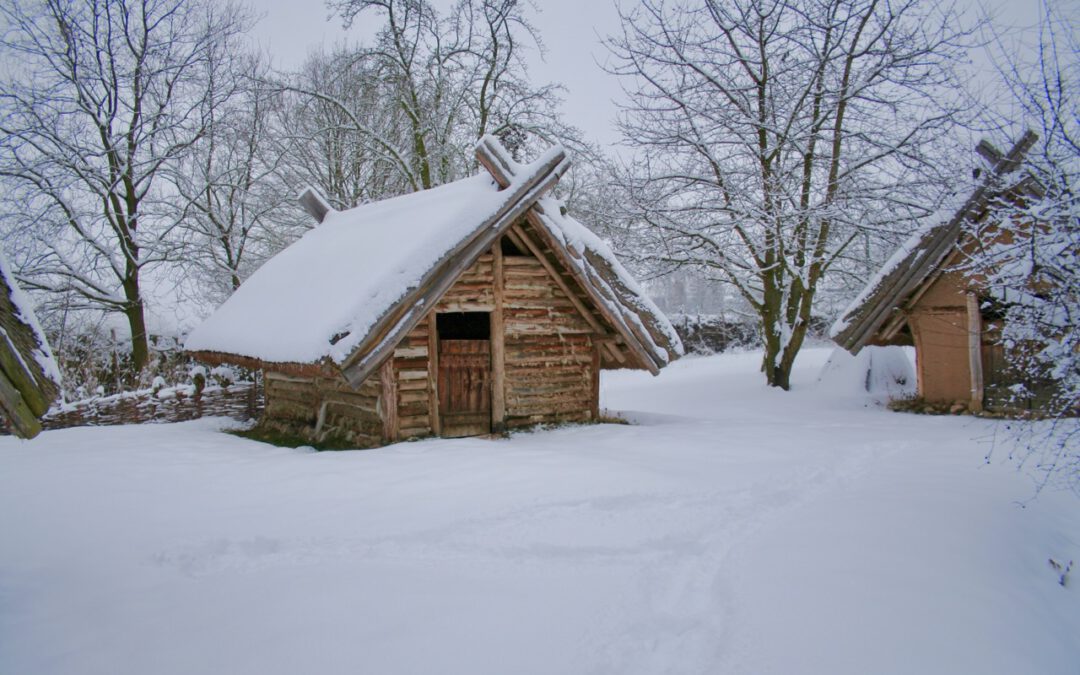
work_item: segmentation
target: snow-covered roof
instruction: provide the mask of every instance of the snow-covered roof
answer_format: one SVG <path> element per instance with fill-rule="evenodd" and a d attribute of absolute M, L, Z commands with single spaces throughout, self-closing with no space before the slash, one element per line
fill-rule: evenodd
<path fill-rule="evenodd" d="M 342 211 L 329 211 L 322 223 L 265 263 L 224 304 L 186 339 L 185 348 L 192 351 L 214 351 L 243 355 L 270 362 L 314 363 L 328 357 L 337 364 L 343 362 L 384 312 L 420 281 L 424 274 L 504 203 L 508 195 L 499 191 L 487 175 L 478 175 L 446 185 Z"/>
<path fill-rule="evenodd" d="M 614 253 L 606 243 L 581 223 L 567 214 L 559 201 L 551 197 L 540 199 L 539 219 L 557 239 L 561 247 L 568 255 L 564 256 L 577 272 L 587 278 L 601 303 L 633 332 L 648 337 L 642 341 L 662 367 L 684 353 L 683 346 L 672 324 L 624 267 L 618 261 Z"/>
<path fill-rule="evenodd" d="M 438 187 L 342 211 L 329 211 L 320 224 L 262 266 L 210 318 L 190 334 L 184 346 L 188 351 L 240 356 L 264 362 L 309 364 L 328 361 L 343 369 L 354 383 L 370 372 L 371 365 L 433 306 L 456 276 L 527 210 L 532 209 L 569 165 L 562 147 L 554 147 L 531 164 L 508 166 L 513 176 L 502 185 L 483 173 Z M 576 252 L 566 257 L 579 262 L 577 270 L 596 286 L 585 289 L 615 317 L 616 329 L 626 333 L 650 355 L 646 367 L 654 371 L 681 353 L 681 346 L 669 322 L 636 285 L 605 244 L 576 221 L 563 215 L 560 206 L 552 202 L 543 223 L 555 239 Z M 601 261 L 604 272 L 599 274 L 588 260 Z"/>
<path fill-rule="evenodd" d="M 831 328 L 830 335 L 836 343 L 854 354 L 873 340 L 875 335 L 918 288 L 940 268 L 957 245 L 971 219 L 981 217 L 991 199 L 1001 192 L 999 182 L 1002 177 L 1018 168 L 1027 152 L 1038 138 L 1033 132 L 1027 131 L 1005 156 L 1001 156 L 984 178 L 956 210 L 933 216 L 909 237 L 862 290 Z"/>

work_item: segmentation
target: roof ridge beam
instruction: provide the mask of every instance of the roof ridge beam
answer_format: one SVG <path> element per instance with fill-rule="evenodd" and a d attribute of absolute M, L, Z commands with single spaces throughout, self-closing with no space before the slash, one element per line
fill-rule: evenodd
<path fill-rule="evenodd" d="M 502 190 L 510 185 L 519 168 L 508 151 L 496 137 L 490 134 L 485 134 L 478 141 L 475 147 L 476 157 L 479 163 L 492 177 Z"/>
<path fill-rule="evenodd" d="M 317 189 L 311 186 L 307 186 L 299 195 L 298 200 L 305 211 L 315 219 L 320 224 L 323 222 L 327 214 L 334 210 L 327 201 Z"/>

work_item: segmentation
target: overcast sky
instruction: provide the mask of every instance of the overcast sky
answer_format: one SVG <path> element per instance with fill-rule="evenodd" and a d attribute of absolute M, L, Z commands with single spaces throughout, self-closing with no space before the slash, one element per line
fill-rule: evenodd
<path fill-rule="evenodd" d="M 533 20 L 548 50 L 543 62 L 534 53 L 530 67 L 531 77 L 538 83 L 559 82 L 567 88 L 563 110 L 567 121 L 583 130 L 587 138 L 608 145 L 618 140 L 612 124 L 617 111 L 613 101 L 621 96 L 619 82 L 600 67 L 608 56 L 598 37 L 615 33 L 618 28 L 618 16 L 612 0 L 537 0 L 539 11 Z M 361 15 L 351 30 L 342 29 L 340 19 L 331 18 L 320 0 L 248 0 L 256 11 L 264 15 L 255 30 L 255 38 L 272 57 L 276 68 L 292 68 L 300 64 L 308 52 L 322 45 L 343 41 L 367 41 L 382 20 L 375 11 Z M 1039 0 L 965 0 L 991 9 L 998 18 L 998 25 L 1017 27 L 1030 26 L 1037 21 Z M 436 7 L 449 6 L 449 0 L 435 0 Z"/>

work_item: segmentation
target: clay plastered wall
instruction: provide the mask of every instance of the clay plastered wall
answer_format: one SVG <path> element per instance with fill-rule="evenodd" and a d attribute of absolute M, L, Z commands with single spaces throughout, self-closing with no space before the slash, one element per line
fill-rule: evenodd
<path fill-rule="evenodd" d="M 541 423 L 591 420 L 596 412 L 598 364 L 594 352 L 591 328 L 536 258 L 507 255 L 504 259 L 504 297 L 506 413 L 507 427 L 518 427 Z"/>
<path fill-rule="evenodd" d="M 919 395 L 928 401 L 935 402 L 967 401 L 971 399 L 971 374 L 969 364 L 966 294 L 960 273 L 950 272 L 939 277 L 912 308 L 909 320 L 917 352 Z"/>

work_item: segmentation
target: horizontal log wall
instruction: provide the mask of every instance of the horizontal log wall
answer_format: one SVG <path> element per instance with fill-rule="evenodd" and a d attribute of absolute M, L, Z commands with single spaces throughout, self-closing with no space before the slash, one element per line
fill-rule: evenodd
<path fill-rule="evenodd" d="M 266 404 L 261 425 L 317 443 L 332 441 L 353 444 L 357 447 L 372 447 L 382 444 L 382 428 L 378 410 L 379 389 L 377 378 L 368 379 L 358 390 L 354 390 L 341 378 L 311 377 L 299 377 L 268 371 L 265 376 L 265 394 Z"/>
<path fill-rule="evenodd" d="M 406 336 L 394 351 L 394 370 L 396 381 L 398 413 L 396 438 L 402 439 L 432 435 L 432 419 L 430 414 L 432 401 L 432 381 L 429 354 L 429 333 L 433 328 L 430 314 Z"/>
<path fill-rule="evenodd" d="M 431 313 L 400 342 L 394 352 L 394 368 L 397 386 L 398 419 L 395 437 L 400 440 L 435 435 L 438 424 L 436 419 L 438 404 L 435 375 L 430 350 L 437 347 L 433 312 Z M 493 276 L 494 260 L 492 254 L 484 254 L 457 280 L 435 307 L 435 312 L 488 312 L 494 309 Z"/>
<path fill-rule="evenodd" d="M 566 294 L 558 286 L 537 258 L 529 256 L 506 256 L 504 260 L 504 300 L 506 425 L 512 428 L 544 423 L 591 420 L 594 414 L 596 395 L 593 384 L 593 331 Z"/>
<path fill-rule="evenodd" d="M 493 255 L 484 253 L 468 270 L 467 269 L 442 298 L 436 306 L 436 312 L 461 312 L 492 311 L 494 307 L 493 282 Z"/>

